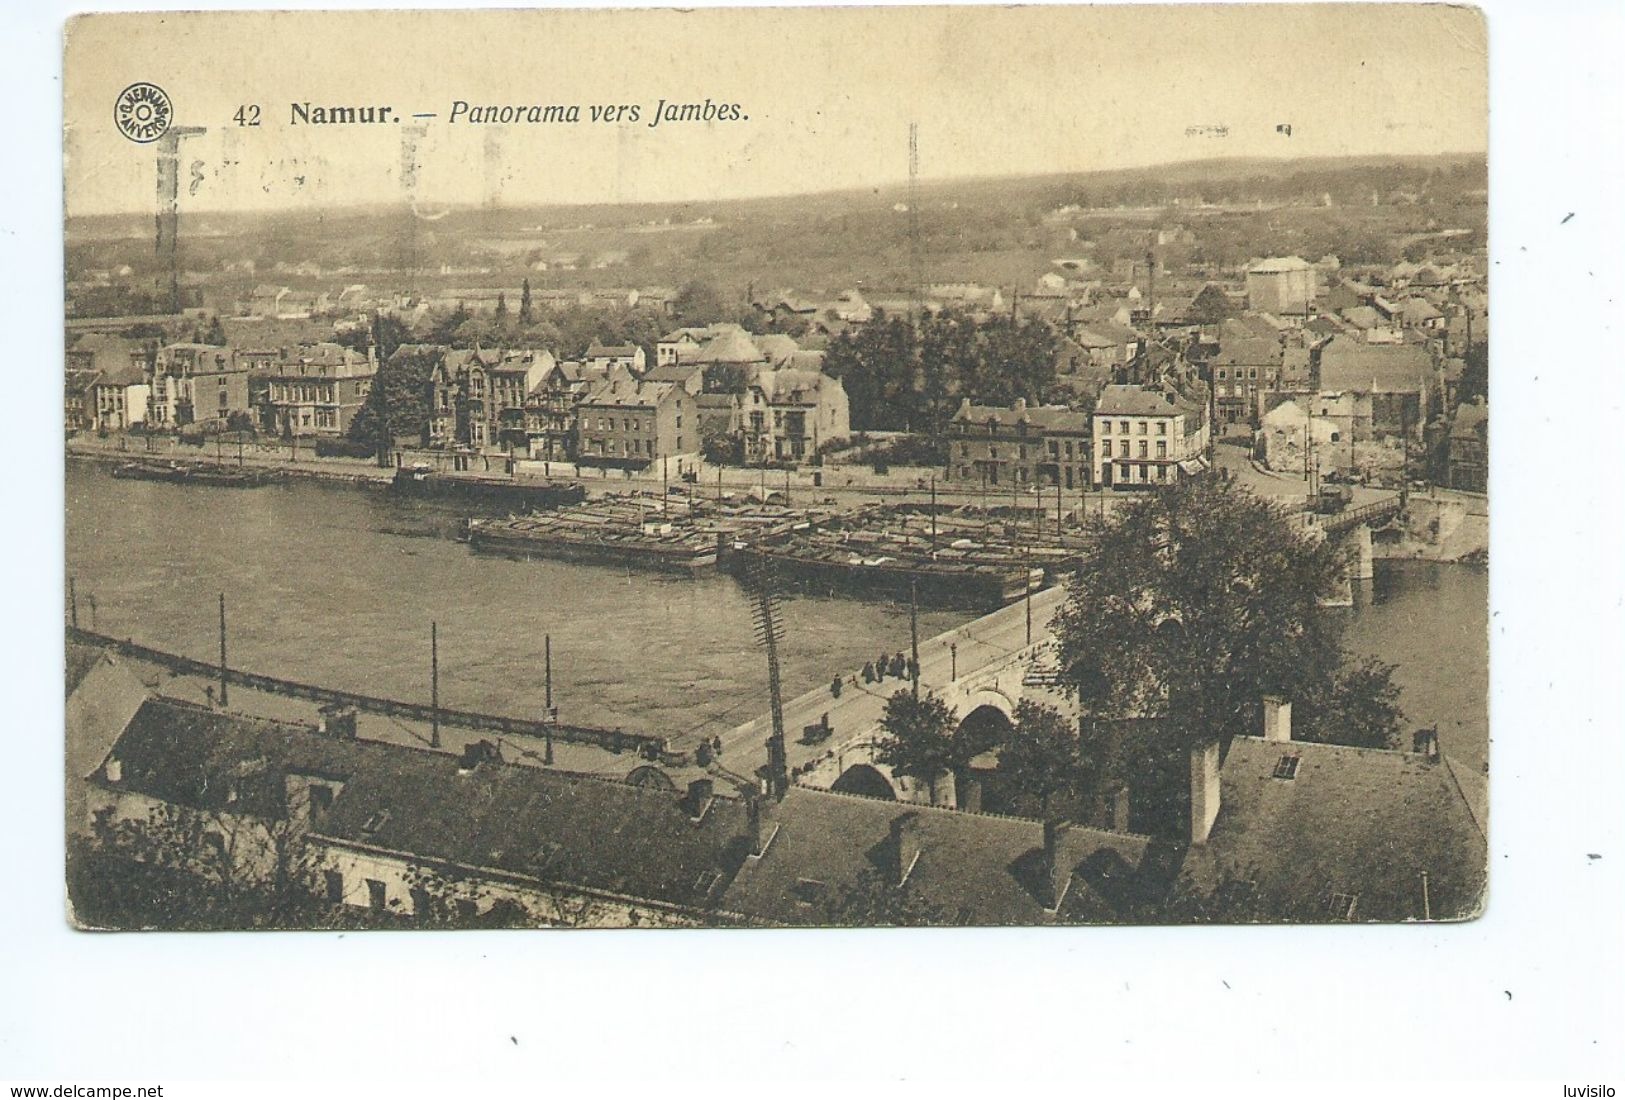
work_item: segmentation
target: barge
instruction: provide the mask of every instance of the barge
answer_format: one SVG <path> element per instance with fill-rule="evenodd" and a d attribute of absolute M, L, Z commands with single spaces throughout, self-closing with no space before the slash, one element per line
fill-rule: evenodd
<path fill-rule="evenodd" d="M 712 530 L 695 524 L 687 516 L 674 519 L 669 514 L 634 511 L 619 502 L 597 502 L 593 507 L 496 519 L 469 519 L 466 536 L 473 549 L 557 560 L 627 566 L 690 573 L 717 565 L 721 538 Z"/>
<path fill-rule="evenodd" d="M 403 495 L 466 501 L 508 510 L 548 509 L 579 503 L 587 497 L 585 487 L 578 483 L 560 484 L 518 481 L 510 478 L 460 473 L 442 473 L 421 465 L 397 470 L 391 482 L 391 490 Z"/>
<path fill-rule="evenodd" d="M 179 463 L 127 462 L 114 468 L 110 474 L 116 478 L 233 488 L 248 488 L 261 486 L 277 479 L 275 471 L 217 465 L 192 465 Z"/>

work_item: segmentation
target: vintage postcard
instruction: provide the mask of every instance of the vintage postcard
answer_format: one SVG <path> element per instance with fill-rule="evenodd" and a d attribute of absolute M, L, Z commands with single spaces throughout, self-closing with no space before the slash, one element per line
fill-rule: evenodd
<path fill-rule="evenodd" d="M 71 920 L 85 929 L 962 925 L 1448 921 L 1476 917 L 1488 896 L 1488 316 L 1486 27 L 1479 12 L 1455 5 L 1331 5 L 90 14 L 69 23 L 65 39 L 66 879 Z"/>

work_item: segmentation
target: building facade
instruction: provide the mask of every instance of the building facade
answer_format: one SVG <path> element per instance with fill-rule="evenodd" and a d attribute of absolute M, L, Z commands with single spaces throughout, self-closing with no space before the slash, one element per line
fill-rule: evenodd
<path fill-rule="evenodd" d="M 849 400 L 840 380 L 815 371 L 786 369 L 756 371 L 741 400 L 741 418 L 747 462 L 798 461 L 814 456 L 822 444 L 850 436 Z"/>
<path fill-rule="evenodd" d="M 1072 489 L 1090 485 L 1089 419 L 1085 413 L 1062 406 L 1028 406 L 1023 399 L 1008 407 L 974 405 L 966 398 L 948 426 L 948 459 L 945 478 L 950 481 L 973 485 L 1021 487 L 1052 485 Z"/>
<path fill-rule="evenodd" d="M 298 436 L 315 435 L 340 436 L 346 433 L 371 389 L 376 372 L 376 362 L 371 347 L 365 354 L 335 343 L 321 343 L 278 350 L 277 357 L 256 371 L 255 386 L 261 426 L 267 432 Z"/>
<path fill-rule="evenodd" d="M 1209 426 L 1204 408 L 1172 390 L 1132 385 L 1111 385 L 1104 388 L 1093 415 L 1094 462 L 1093 473 L 1097 486 L 1120 488 L 1170 485 L 1206 469 Z"/>
<path fill-rule="evenodd" d="M 673 383 L 649 382 L 618 376 L 598 386 L 577 405 L 577 437 L 575 461 L 580 465 L 639 471 L 647 468 L 658 460 L 690 456 L 699 450 L 700 439 L 695 400 L 684 388 Z"/>
<path fill-rule="evenodd" d="M 1314 267 L 1297 256 L 1266 259 L 1255 264 L 1247 270 L 1246 281 L 1249 308 L 1275 314 L 1304 313 L 1317 296 L 1317 273 Z"/>

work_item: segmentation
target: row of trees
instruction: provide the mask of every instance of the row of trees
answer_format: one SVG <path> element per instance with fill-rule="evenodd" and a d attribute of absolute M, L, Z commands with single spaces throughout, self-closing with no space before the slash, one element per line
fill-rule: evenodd
<path fill-rule="evenodd" d="M 979 321 L 965 312 L 951 310 L 923 316 L 916 322 L 879 312 L 868 324 L 832 339 L 824 361 L 825 372 L 841 380 L 850 400 L 853 430 L 902 430 L 930 433 L 941 431 L 964 397 L 985 404 L 1008 405 L 1019 397 L 1035 404 L 1059 397 L 1055 390 L 1059 335 L 1041 319 L 1016 319 L 1001 315 Z"/>

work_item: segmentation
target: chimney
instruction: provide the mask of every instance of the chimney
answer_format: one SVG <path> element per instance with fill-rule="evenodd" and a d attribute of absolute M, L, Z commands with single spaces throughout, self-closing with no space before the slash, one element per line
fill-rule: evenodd
<path fill-rule="evenodd" d="M 971 399 L 968 397 L 963 397 L 961 402 L 960 409 L 961 413 L 968 413 L 971 406 Z"/>
<path fill-rule="evenodd" d="M 896 860 L 894 885 L 904 886 L 922 851 L 919 816 L 918 812 L 908 812 L 891 821 L 890 831 L 893 850 Z"/>
<path fill-rule="evenodd" d="M 1220 808 L 1219 745 L 1217 738 L 1192 748 L 1190 754 L 1190 840 L 1192 844 L 1205 844 Z"/>
<path fill-rule="evenodd" d="M 1026 400 L 1022 396 L 1015 399 L 1012 407 L 1015 414 L 1022 415 L 1026 412 Z"/>
<path fill-rule="evenodd" d="M 1121 833 L 1127 833 L 1130 829 L 1130 795 L 1127 783 L 1118 786 L 1114 797 L 1112 821 L 1112 830 Z"/>
<path fill-rule="evenodd" d="M 1045 878 L 1043 903 L 1049 912 L 1059 911 L 1070 885 L 1072 874 L 1072 866 L 1062 852 L 1062 843 L 1070 826 L 1064 822 L 1045 820 L 1043 827 L 1043 862 Z"/>
<path fill-rule="evenodd" d="M 1436 725 L 1431 727 L 1417 729 L 1413 734 L 1413 753 L 1425 755 L 1430 762 L 1437 762 L 1440 758 L 1440 750 Z"/>
<path fill-rule="evenodd" d="M 342 704 L 328 704 L 319 708 L 318 730 L 322 733 L 335 738 L 353 740 L 357 738 L 357 711 L 355 707 Z"/>
<path fill-rule="evenodd" d="M 687 792 L 682 804 L 683 808 L 688 814 L 693 822 L 697 823 L 702 820 L 713 799 L 713 781 L 709 778 L 702 778 L 691 781 L 688 785 Z"/>
<path fill-rule="evenodd" d="M 1279 696 L 1267 695 L 1262 698 L 1263 710 L 1263 739 L 1272 742 L 1290 742 L 1292 738 L 1291 722 L 1292 706 L 1291 701 Z"/>
<path fill-rule="evenodd" d="M 748 858 L 760 858 L 766 854 L 778 832 L 780 826 L 772 820 L 771 804 L 758 796 L 752 795 L 747 797 L 747 830 L 746 839 L 749 845 Z"/>

